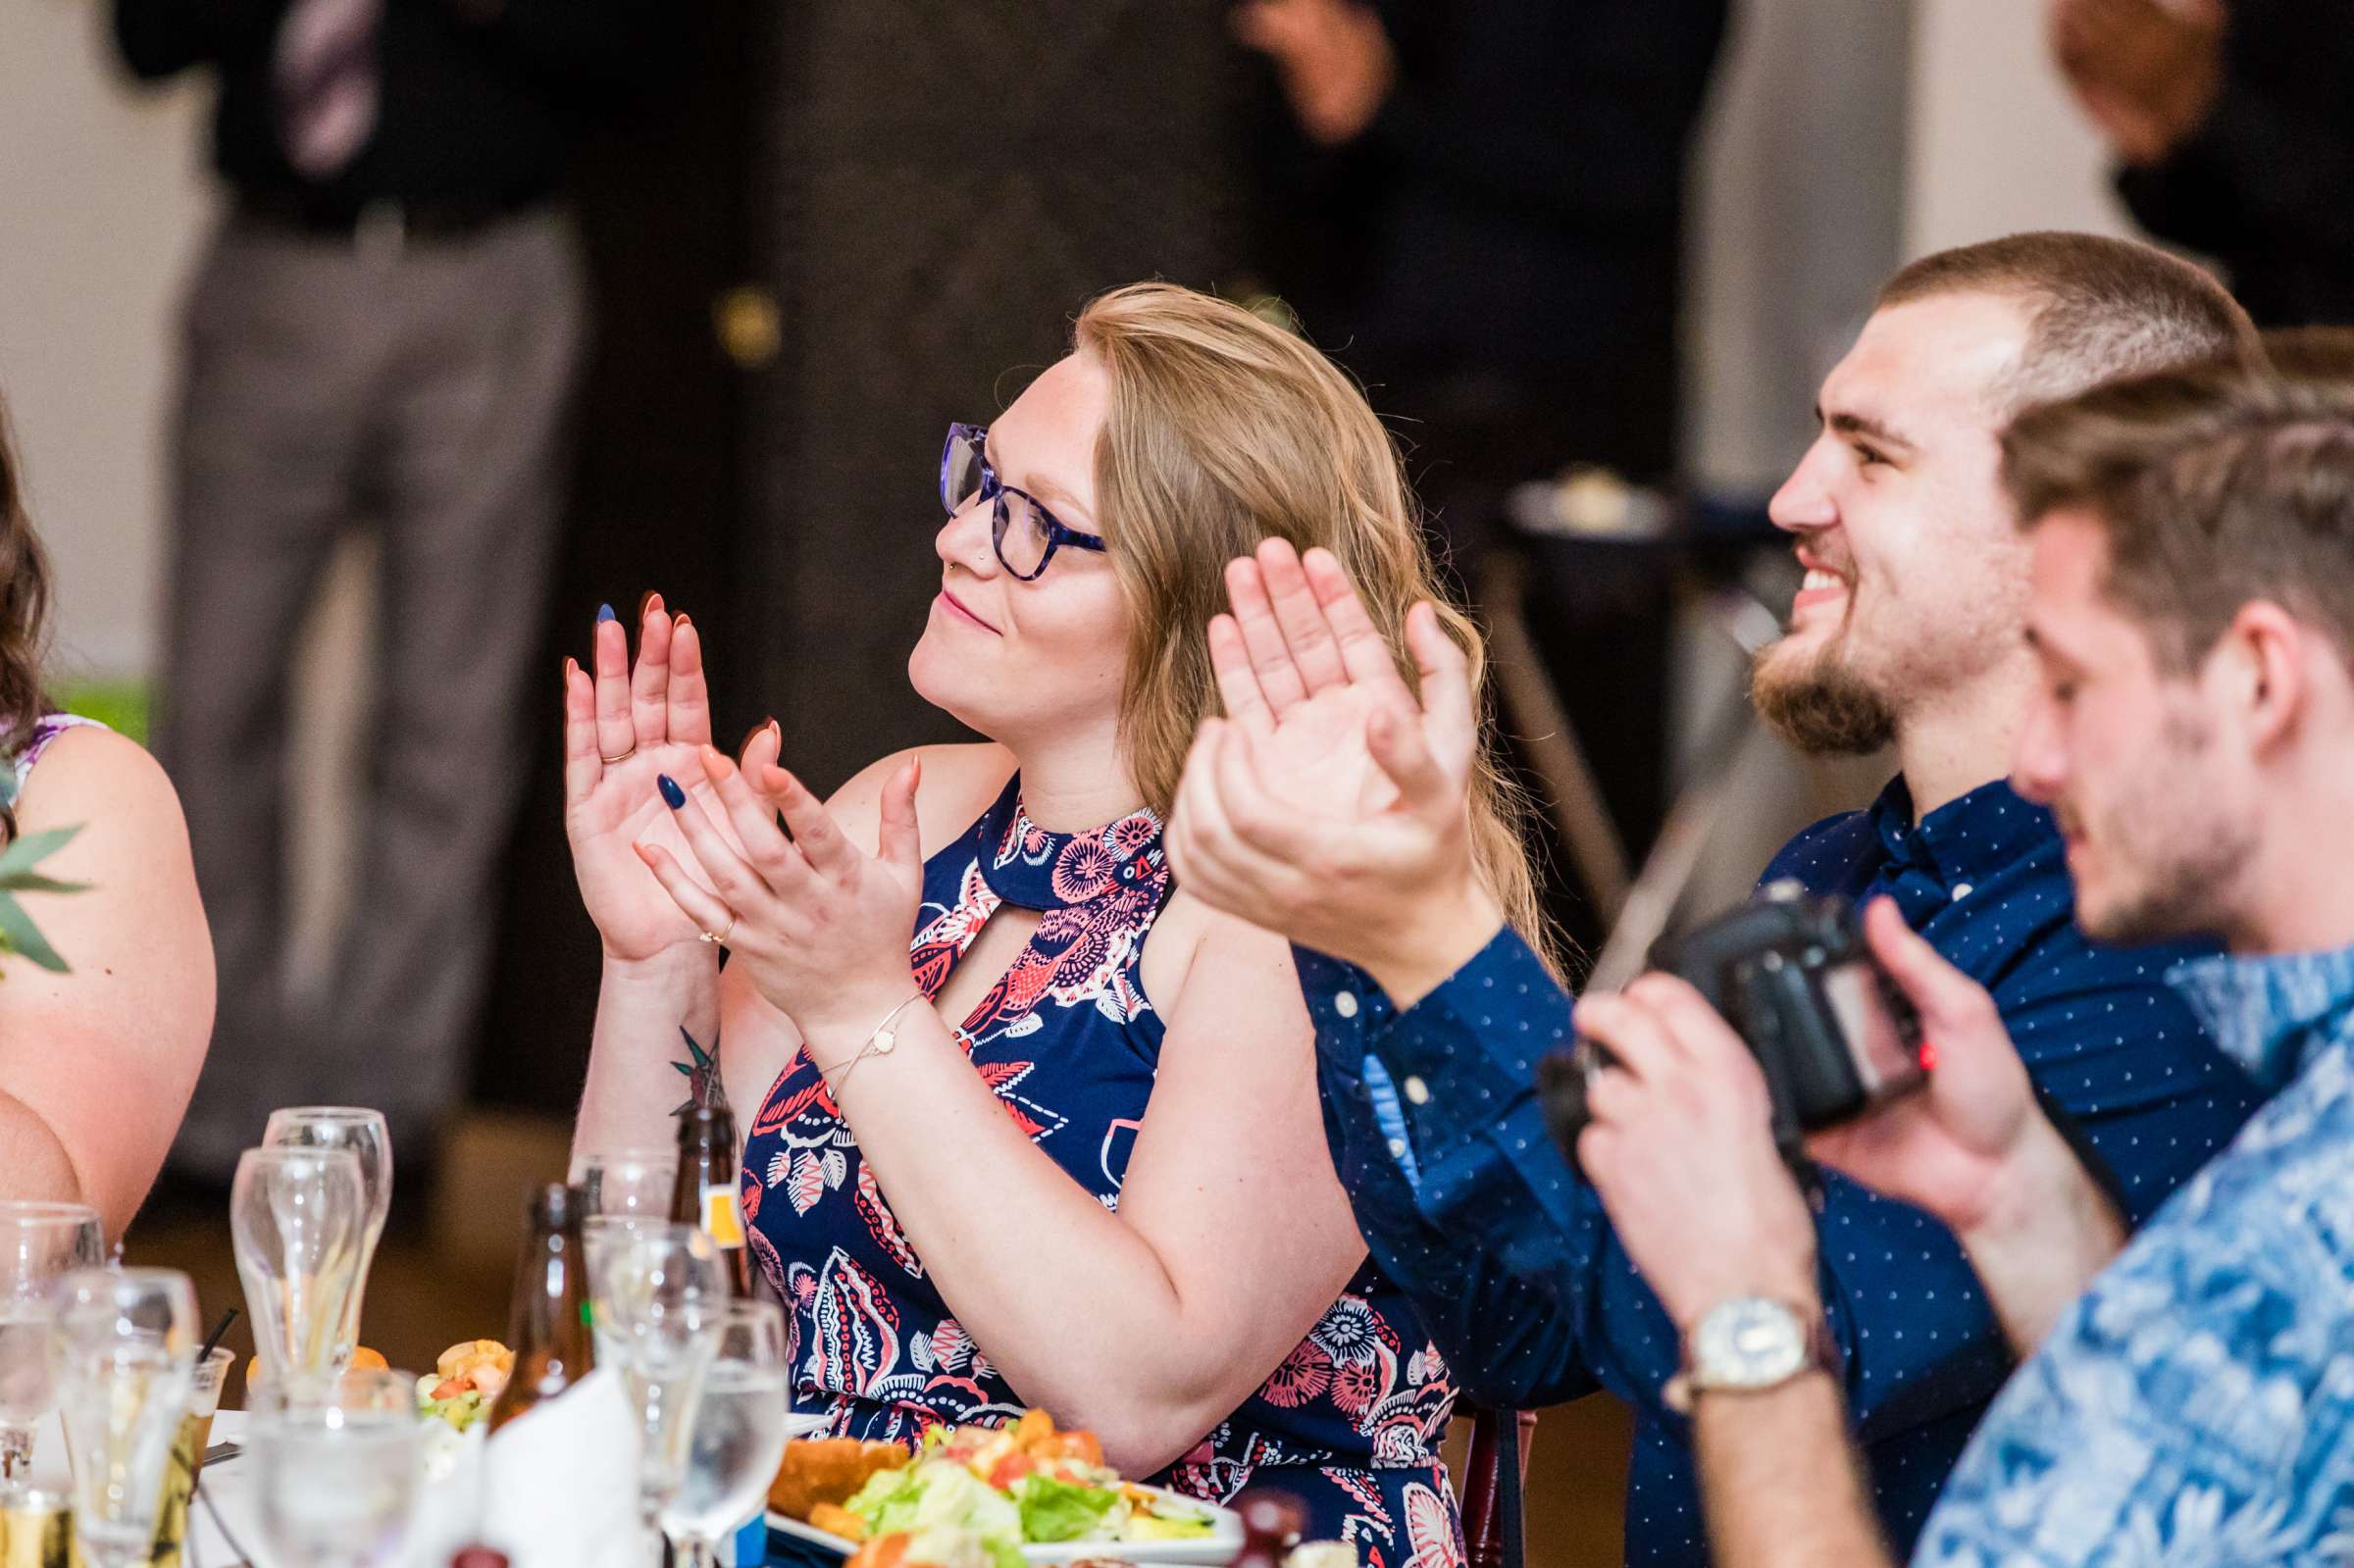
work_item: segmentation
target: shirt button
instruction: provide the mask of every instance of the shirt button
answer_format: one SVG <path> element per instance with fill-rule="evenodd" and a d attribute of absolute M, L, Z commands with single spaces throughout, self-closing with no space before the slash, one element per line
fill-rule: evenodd
<path fill-rule="evenodd" d="M 1973 885 L 1965 882 L 1956 884 L 1950 895 L 1953 900 L 1958 901 L 1968 897 L 1973 889 Z"/>
<path fill-rule="evenodd" d="M 1408 1076 L 1404 1080 L 1403 1090 L 1407 1100 L 1417 1106 L 1426 1104 L 1430 1097 L 1430 1091 L 1425 1082 L 1418 1076 Z"/>
<path fill-rule="evenodd" d="M 1343 1019 L 1355 1018 L 1358 1011 L 1358 1001 L 1351 990 L 1343 989 L 1335 993 L 1334 1004 L 1336 1013 Z"/>
<path fill-rule="evenodd" d="M 1407 1156 L 1408 1149 L 1407 1141 L 1402 1138 L 1393 1138 L 1388 1140 L 1388 1148 L 1394 1159 L 1403 1159 Z"/>

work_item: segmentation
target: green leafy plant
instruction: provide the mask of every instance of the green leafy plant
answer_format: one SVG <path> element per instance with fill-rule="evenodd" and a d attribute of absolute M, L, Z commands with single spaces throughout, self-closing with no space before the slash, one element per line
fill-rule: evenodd
<path fill-rule="evenodd" d="M 40 874 L 35 868 L 74 837 L 81 829 L 77 826 L 37 833 L 15 839 L 0 851 L 0 958 L 18 953 L 52 973 L 70 973 L 70 966 L 49 942 L 18 901 L 18 894 L 27 892 L 71 893 L 85 890 L 88 885 L 64 882 Z"/>

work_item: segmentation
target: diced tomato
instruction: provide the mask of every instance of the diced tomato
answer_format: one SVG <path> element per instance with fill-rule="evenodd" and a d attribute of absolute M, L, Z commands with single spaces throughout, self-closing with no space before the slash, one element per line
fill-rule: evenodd
<path fill-rule="evenodd" d="M 456 1397 L 472 1388 L 471 1382 L 464 1377 L 443 1379 L 433 1391 L 431 1397 L 437 1401 Z"/>
<path fill-rule="evenodd" d="M 1038 1469 L 1037 1463 L 1028 1455 L 1017 1451 L 1008 1454 L 997 1461 L 985 1478 L 989 1485 L 999 1490 L 1009 1490 L 1020 1480 Z"/>

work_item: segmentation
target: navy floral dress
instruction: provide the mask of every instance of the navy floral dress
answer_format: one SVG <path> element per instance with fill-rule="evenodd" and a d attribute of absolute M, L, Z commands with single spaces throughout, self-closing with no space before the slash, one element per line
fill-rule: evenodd
<path fill-rule="evenodd" d="M 1164 1025 L 1141 987 L 1139 955 L 1170 889 L 1158 817 L 1142 811 L 1096 831 L 1066 835 L 1039 828 L 1022 810 L 1018 775 L 979 822 L 929 860 L 912 949 L 914 979 L 932 996 L 995 912 L 1006 903 L 1043 912 L 1034 936 L 954 1033 L 1008 1114 L 1079 1185 L 1116 1211 L 1126 1165 L 1151 1090 Z M 789 1311 L 796 1405 L 831 1407 L 836 1434 L 911 1442 L 941 1422 L 1003 1423 L 1023 1410 L 1017 1394 L 954 1318 L 893 1215 L 816 1069 L 796 1055 L 754 1117 L 744 1157 L 742 1204 L 754 1252 Z M 1454 1568 L 1463 1560 L 1457 1510 L 1437 1450 L 1456 1397 L 1452 1379 L 1401 1294 L 1368 1265 L 1255 1393 L 1155 1481 L 1198 1497 L 1224 1502 L 1253 1483 L 1283 1488 L 1307 1505 L 1310 1538 L 1351 1540 L 1369 1568 Z"/>

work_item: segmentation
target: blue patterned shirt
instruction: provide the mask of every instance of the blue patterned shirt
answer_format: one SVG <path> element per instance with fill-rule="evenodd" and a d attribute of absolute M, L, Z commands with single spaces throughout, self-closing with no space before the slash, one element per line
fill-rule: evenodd
<path fill-rule="evenodd" d="M 1407 1290 L 1468 1397 L 1508 1408 L 1549 1404 L 1604 1388 L 1633 1405 L 1638 1422 L 1626 1509 L 1626 1558 L 1647 1568 L 1708 1561 L 1686 1424 L 1660 1404 L 1659 1390 L 1681 1362 L 1677 1332 L 1612 1234 L 1598 1199 L 1550 1141 L 1532 1086 L 1535 1060 L 1568 1038 L 1570 1002 L 1520 939 L 1507 932 L 1403 1016 L 1362 972 L 1312 952 L 1296 955 L 1317 1035 L 1328 1142 L 1375 1261 Z M 1998 781 L 1931 812 L 1917 828 L 1901 779 L 1871 808 L 1819 823 L 1787 845 L 1766 874 L 1862 899 L 1886 892 L 1941 953 L 1992 991 L 2037 1084 L 2077 1121 L 2117 1175 L 2133 1219 L 2144 1218 L 2230 1138 L 2256 1102 L 2251 1084 L 2217 1053 L 2162 975 L 2187 948 L 2124 951 L 2092 947 L 2075 929 L 2062 842 L 2049 817 Z M 1980 1414 L 2014 1366 L 1995 1317 L 1955 1239 L 1926 1215 L 1832 1176 L 1820 1223 L 1823 1301 L 1847 1358 L 1847 1387 L 1885 1528 L 1901 1549 L 1909 1546 Z"/>
<path fill-rule="evenodd" d="M 2170 1200 L 2066 1315 L 1994 1403 L 1921 1534 L 1916 1563 L 1995 1568 L 2339 1564 L 2354 1560 L 2354 952 L 2193 960 L 2170 976 L 2225 1050 L 2277 1092 L 2227 1148 Z"/>

